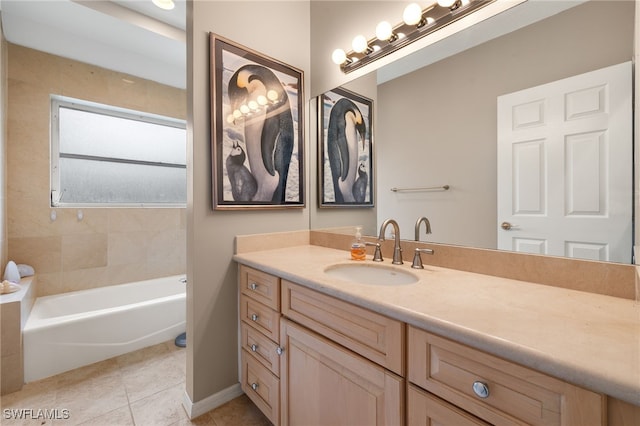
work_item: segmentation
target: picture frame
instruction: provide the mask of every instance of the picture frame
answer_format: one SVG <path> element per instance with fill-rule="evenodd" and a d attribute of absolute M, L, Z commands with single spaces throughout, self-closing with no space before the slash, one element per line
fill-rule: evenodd
<path fill-rule="evenodd" d="M 304 180 L 304 78 L 303 71 L 210 32 L 210 52 L 212 187 L 213 210 L 300 208 L 305 207 Z"/>
<path fill-rule="evenodd" d="M 373 136 L 373 100 L 341 87 L 326 92 L 318 97 L 318 183 L 319 207 L 324 208 L 369 208 L 374 207 L 375 190 L 374 185 Z M 349 164 L 344 169 L 343 164 Z M 356 156 L 351 155 L 356 152 Z"/>

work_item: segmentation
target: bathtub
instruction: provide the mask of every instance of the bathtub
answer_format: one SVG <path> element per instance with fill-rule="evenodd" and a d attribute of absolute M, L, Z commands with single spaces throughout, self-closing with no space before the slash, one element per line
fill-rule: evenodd
<path fill-rule="evenodd" d="M 48 296 L 37 298 L 23 330 L 24 368 L 25 382 L 30 382 L 169 340 L 184 332 L 186 327 L 186 286 L 180 275 Z"/>

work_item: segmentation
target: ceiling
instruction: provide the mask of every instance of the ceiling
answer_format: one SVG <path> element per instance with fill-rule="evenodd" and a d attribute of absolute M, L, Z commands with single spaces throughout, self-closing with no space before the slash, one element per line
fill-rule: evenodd
<path fill-rule="evenodd" d="M 170 11 L 159 9 L 149 0 L 0 0 L 2 28 L 6 39 L 12 43 L 147 79 L 180 88 L 186 88 L 186 0 L 175 0 L 176 7 Z M 423 66 L 479 43 L 526 25 L 580 3 L 585 0 L 529 0 L 510 11 L 474 26 L 473 37 L 466 30 L 442 42 L 390 64 L 378 72 L 378 81 L 382 82 Z"/>
<path fill-rule="evenodd" d="M 180 88 L 186 88 L 186 0 L 176 0 L 176 7 L 170 11 L 159 9 L 149 0 L 119 0 L 107 1 L 85 0 L 0 0 L 2 27 L 6 39 L 12 43 L 155 81 Z"/>

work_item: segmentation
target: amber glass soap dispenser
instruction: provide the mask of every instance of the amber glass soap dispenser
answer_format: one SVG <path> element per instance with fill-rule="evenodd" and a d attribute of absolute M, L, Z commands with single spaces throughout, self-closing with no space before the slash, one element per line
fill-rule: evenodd
<path fill-rule="evenodd" d="M 365 260 L 366 256 L 366 247 L 362 239 L 361 231 L 361 227 L 356 227 L 355 238 L 351 245 L 351 260 Z"/>

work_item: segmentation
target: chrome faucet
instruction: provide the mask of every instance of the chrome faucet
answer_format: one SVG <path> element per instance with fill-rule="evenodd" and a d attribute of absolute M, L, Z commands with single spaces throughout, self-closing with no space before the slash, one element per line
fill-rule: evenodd
<path fill-rule="evenodd" d="M 402 250 L 400 244 L 400 232 L 398 224 L 395 220 L 391 219 L 387 219 L 382 223 L 378 237 L 379 241 L 385 241 L 385 234 L 386 228 L 389 224 L 393 225 L 395 242 L 394 243 L 394 251 L 392 263 L 398 265 L 403 264 L 402 255 Z"/>
<path fill-rule="evenodd" d="M 422 269 L 424 268 L 421 257 L 421 253 L 434 254 L 434 251 L 431 249 L 419 248 L 415 248 L 414 256 L 412 264 L 412 268 L 417 269 Z M 420 226 L 424 221 L 425 225 L 425 230 L 426 234 L 431 234 L 431 226 L 428 218 L 424 217 L 420 217 L 417 221 L 415 225 L 415 241 L 419 241 L 419 236 Z"/>
<path fill-rule="evenodd" d="M 429 221 L 427 217 L 422 217 L 417 220 L 417 221 L 415 225 L 415 241 L 419 241 L 419 236 L 420 226 L 424 221 L 425 225 L 426 229 L 425 228 L 426 234 L 431 234 L 431 226 Z"/>

